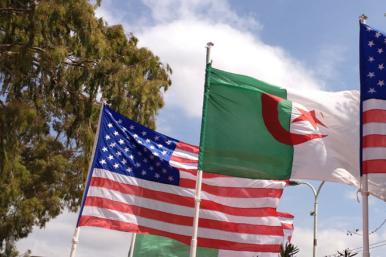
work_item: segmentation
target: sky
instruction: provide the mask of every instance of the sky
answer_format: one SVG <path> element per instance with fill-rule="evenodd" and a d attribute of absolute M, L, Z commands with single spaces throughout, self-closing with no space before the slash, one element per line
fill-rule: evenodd
<path fill-rule="evenodd" d="M 211 57 L 214 67 L 237 73 L 242 73 L 279 86 L 300 90 L 315 89 L 328 91 L 359 90 L 359 74 L 358 49 L 359 35 L 358 16 L 364 13 L 369 16 L 368 24 L 386 32 L 386 9 L 380 8 L 379 1 L 372 0 L 362 1 L 327 0 L 323 1 L 296 0 L 292 1 L 280 0 L 261 1 L 251 0 L 180 0 L 102 0 L 102 6 L 96 10 L 97 16 L 103 18 L 110 24 L 122 24 L 126 32 L 131 33 L 138 37 L 140 46 L 149 48 L 173 69 L 172 79 L 173 85 L 164 95 L 166 104 L 157 116 L 157 131 L 193 144 L 199 143 L 205 60 L 205 46 L 207 42 L 214 42 Z M 348 248 L 357 248 L 361 246 L 361 204 L 357 200 L 356 189 L 342 184 L 326 183 L 321 190 L 319 201 L 318 232 L 318 256 L 326 256 Z M 77 214 L 66 212 L 50 222 L 42 229 L 36 228 L 29 237 L 18 242 L 18 248 L 22 251 L 31 248 L 33 255 L 46 256 L 69 256 L 72 235 L 75 227 Z M 287 187 L 278 209 L 295 214 L 295 227 L 293 243 L 300 248 L 300 256 L 312 256 L 312 218 L 309 214 L 313 205 L 313 196 L 310 189 L 304 186 Z M 130 234 L 94 228 L 82 228 L 77 256 L 111 257 L 126 256 L 130 245 Z M 370 196 L 370 231 L 375 230 L 386 218 L 386 203 Z M 386 241 L 386 224 L 370 235 L 370 243 Z M 371 248 L 371 257 L 384 257 L 386 246 Z M 348 231 L 354 231 L 360 229 L 358 234 L 349 235 Z M 316 188 L 320 182 L 310 181 Z"/>

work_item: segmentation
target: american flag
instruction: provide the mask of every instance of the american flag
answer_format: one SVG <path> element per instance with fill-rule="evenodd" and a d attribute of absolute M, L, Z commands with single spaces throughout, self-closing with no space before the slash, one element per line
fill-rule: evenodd
<path fill-rule="evenodd" d="M 190 245 L 194 212 L 194 192 L 199 148 L 151 130 L 130 120 L 104 105 L 102 113 L 97 144 L 91 169 L 86 187 L 86 191 L 77 226 L 92 226 L 137 233 L 145 233 L 169 237 Z M 225 249 L 232 253 L 236 251 L 249 251 L 256 256 L 276 257 L 283 240 L 283 228 L 277 215 L 276 208 L 286 183 L 285 181 L 254 180 L 204 173 L 202 185 L 201 204 L 198 237 L 198 246 L 212 248 Z"/>
<path fill-rule="evenodd" d="M 386 118 L 386 61 L 386 36 L 382 33 L 365 24 L 360 23 L 360 68 L 361 90 L 361 104 L 362 114 L 361 121 L 362 151 L 361 168 L 362 174 L 368 174 L 369 179 L 380 185 L 386 185 Z"/>
<path fill-rule="evenodd" d="M 293 226 L 294 220 L 294 215 L 293 215 L 289 213 L 282 212 L 278 212 L 278 216 L 281 222 L 284 232 L 284 240 L 283 244 L 284 246 L 287 242 L 291 242 L 292 236 L 294 229 L 294 224 Z"/>

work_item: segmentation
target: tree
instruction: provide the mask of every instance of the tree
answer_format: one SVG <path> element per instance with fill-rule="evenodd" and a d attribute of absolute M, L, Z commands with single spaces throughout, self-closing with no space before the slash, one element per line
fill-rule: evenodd
<path fill-rule="evenodd" d="M 343 252 L 337 251 L 339 257 L 352 257 L 358 254 L 359 253 L 354 253 L 349 249 L 345 249 Z"/>
<path fill-rule="evenodd" d="M 292 244 L 289 242 L 285 243 L 287 244 L 281 246 L 281 250 L 280 255 L 282 257 L 292 257 L 296 255 L 300 251 L 298 247 L 293 244 Z"/>
<path fill-rule="evenodd" d="M 126 35 L 121 25 L 110 26 L 102 19 L 95 17 L 95 10 L 101 2 L 92 5 L 86 0 L 1 0 L 0 5 L 0 256 L 12 256 L 15 241 L 26 236 L 31 232 L 34 225 L 42 227 L 52 218 L 59 215 L 66 207 L 75 212 L 79 205 L 91 152 L 100 106 L 97 101 L 102 95 L 114 109 L 150 128 L 154 128 L 157 111 L 163 106 L 163 94 L 171 84 L 170 76 L 172 68 L 161 63 L 160 59 L 147 49 L 138 47 L 138 39 L 132 34 Z"/>

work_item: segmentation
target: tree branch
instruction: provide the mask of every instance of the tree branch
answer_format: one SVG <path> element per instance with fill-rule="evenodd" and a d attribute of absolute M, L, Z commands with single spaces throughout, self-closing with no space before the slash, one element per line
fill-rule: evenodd
<path fill-rule="evenodd" d="M 27 13 L 31 11 L 32 11 L 32 9 L 20 8 L 0 8 L 0 13 L 5 14 L 10 13 L 8 14 L 23 13 Z"/>

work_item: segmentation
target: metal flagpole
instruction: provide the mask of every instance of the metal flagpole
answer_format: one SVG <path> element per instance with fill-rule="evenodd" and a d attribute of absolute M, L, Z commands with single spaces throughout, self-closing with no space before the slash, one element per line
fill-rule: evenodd
<path fill-rule="evenodd" d="M 369 195 L 368 188 L 368 179 L 367 174 L 363 174 L 361 178 L 361 185 L 362 203 L 363 223 L 363 257 L 370 257 L 369 248 L 369 220 L 368 199 Z"/>
<path fill-rule="evenodd" d="M 133 233 L 132 236 L 131 245 L 130 243 L 130 248 L 129 252 L 128 257 L 133 257 L 134 255 L 134 251 L 136 239 L 136 233 Z"/>
<path fill-rule="evenodd" d="M 93 147 L 91 159 L 89 163 L 88 172 L 85 185 L 87 185 L 91 171 L 91 169 L 95 153 L 99 135 L 100 125 L 102 117 L 104 105 L 105 105 L 105 102 L 102 98 L 102 107 L 101 105 L 99 116 L 97 129 L 96 134 L 94 138 L 94 142 Z M 83 193 L 83 194 L 81 207 L 77 223 L 72 240 L 72 245 L 70 255 L 70 257 L 75 257 L 79 240 L 80 228 L 78 225 L 79 219 L 81 214 L 82 208 L 86 194 L 86 190 L 87 188 L 86 187 Z"/>
<path fill-rule="evenodd" d="M 195 198 L 195 210 L 193 222 L 193 232 L 191 241 L 190 252 L 190 257 L 196 257 L 197 247 L 197 241 L 199 217 L 199 213 L 201 197 L 202 174 L 202 170 L 198 170 L 196 179 Z M 210 50 L 213 45 L 215 45 L 211 42 L 208 42 L 206 46 L 206 63 L 207 65 L 210 61 Z"/>
<path fill-rule="evenodd" d="M 368 175 L 361 172 L 361 187 L 362 203 L 362 207 L 363 229 L 363 257 L 370 257 L 369 246 L 369 220 L 368 199 L 369 195 L 368 188 Z M 360 139 L 359 137 L 360 143 L 360 161 L 359 166 L 361 170 L 362 164 L 362 128 L 363 130 L 362 121 L 362 101 L 360 104 Z M 364 14 L 359 17 L 360 22 L 364 24 L 366 23 L 367 18 Z"/>

